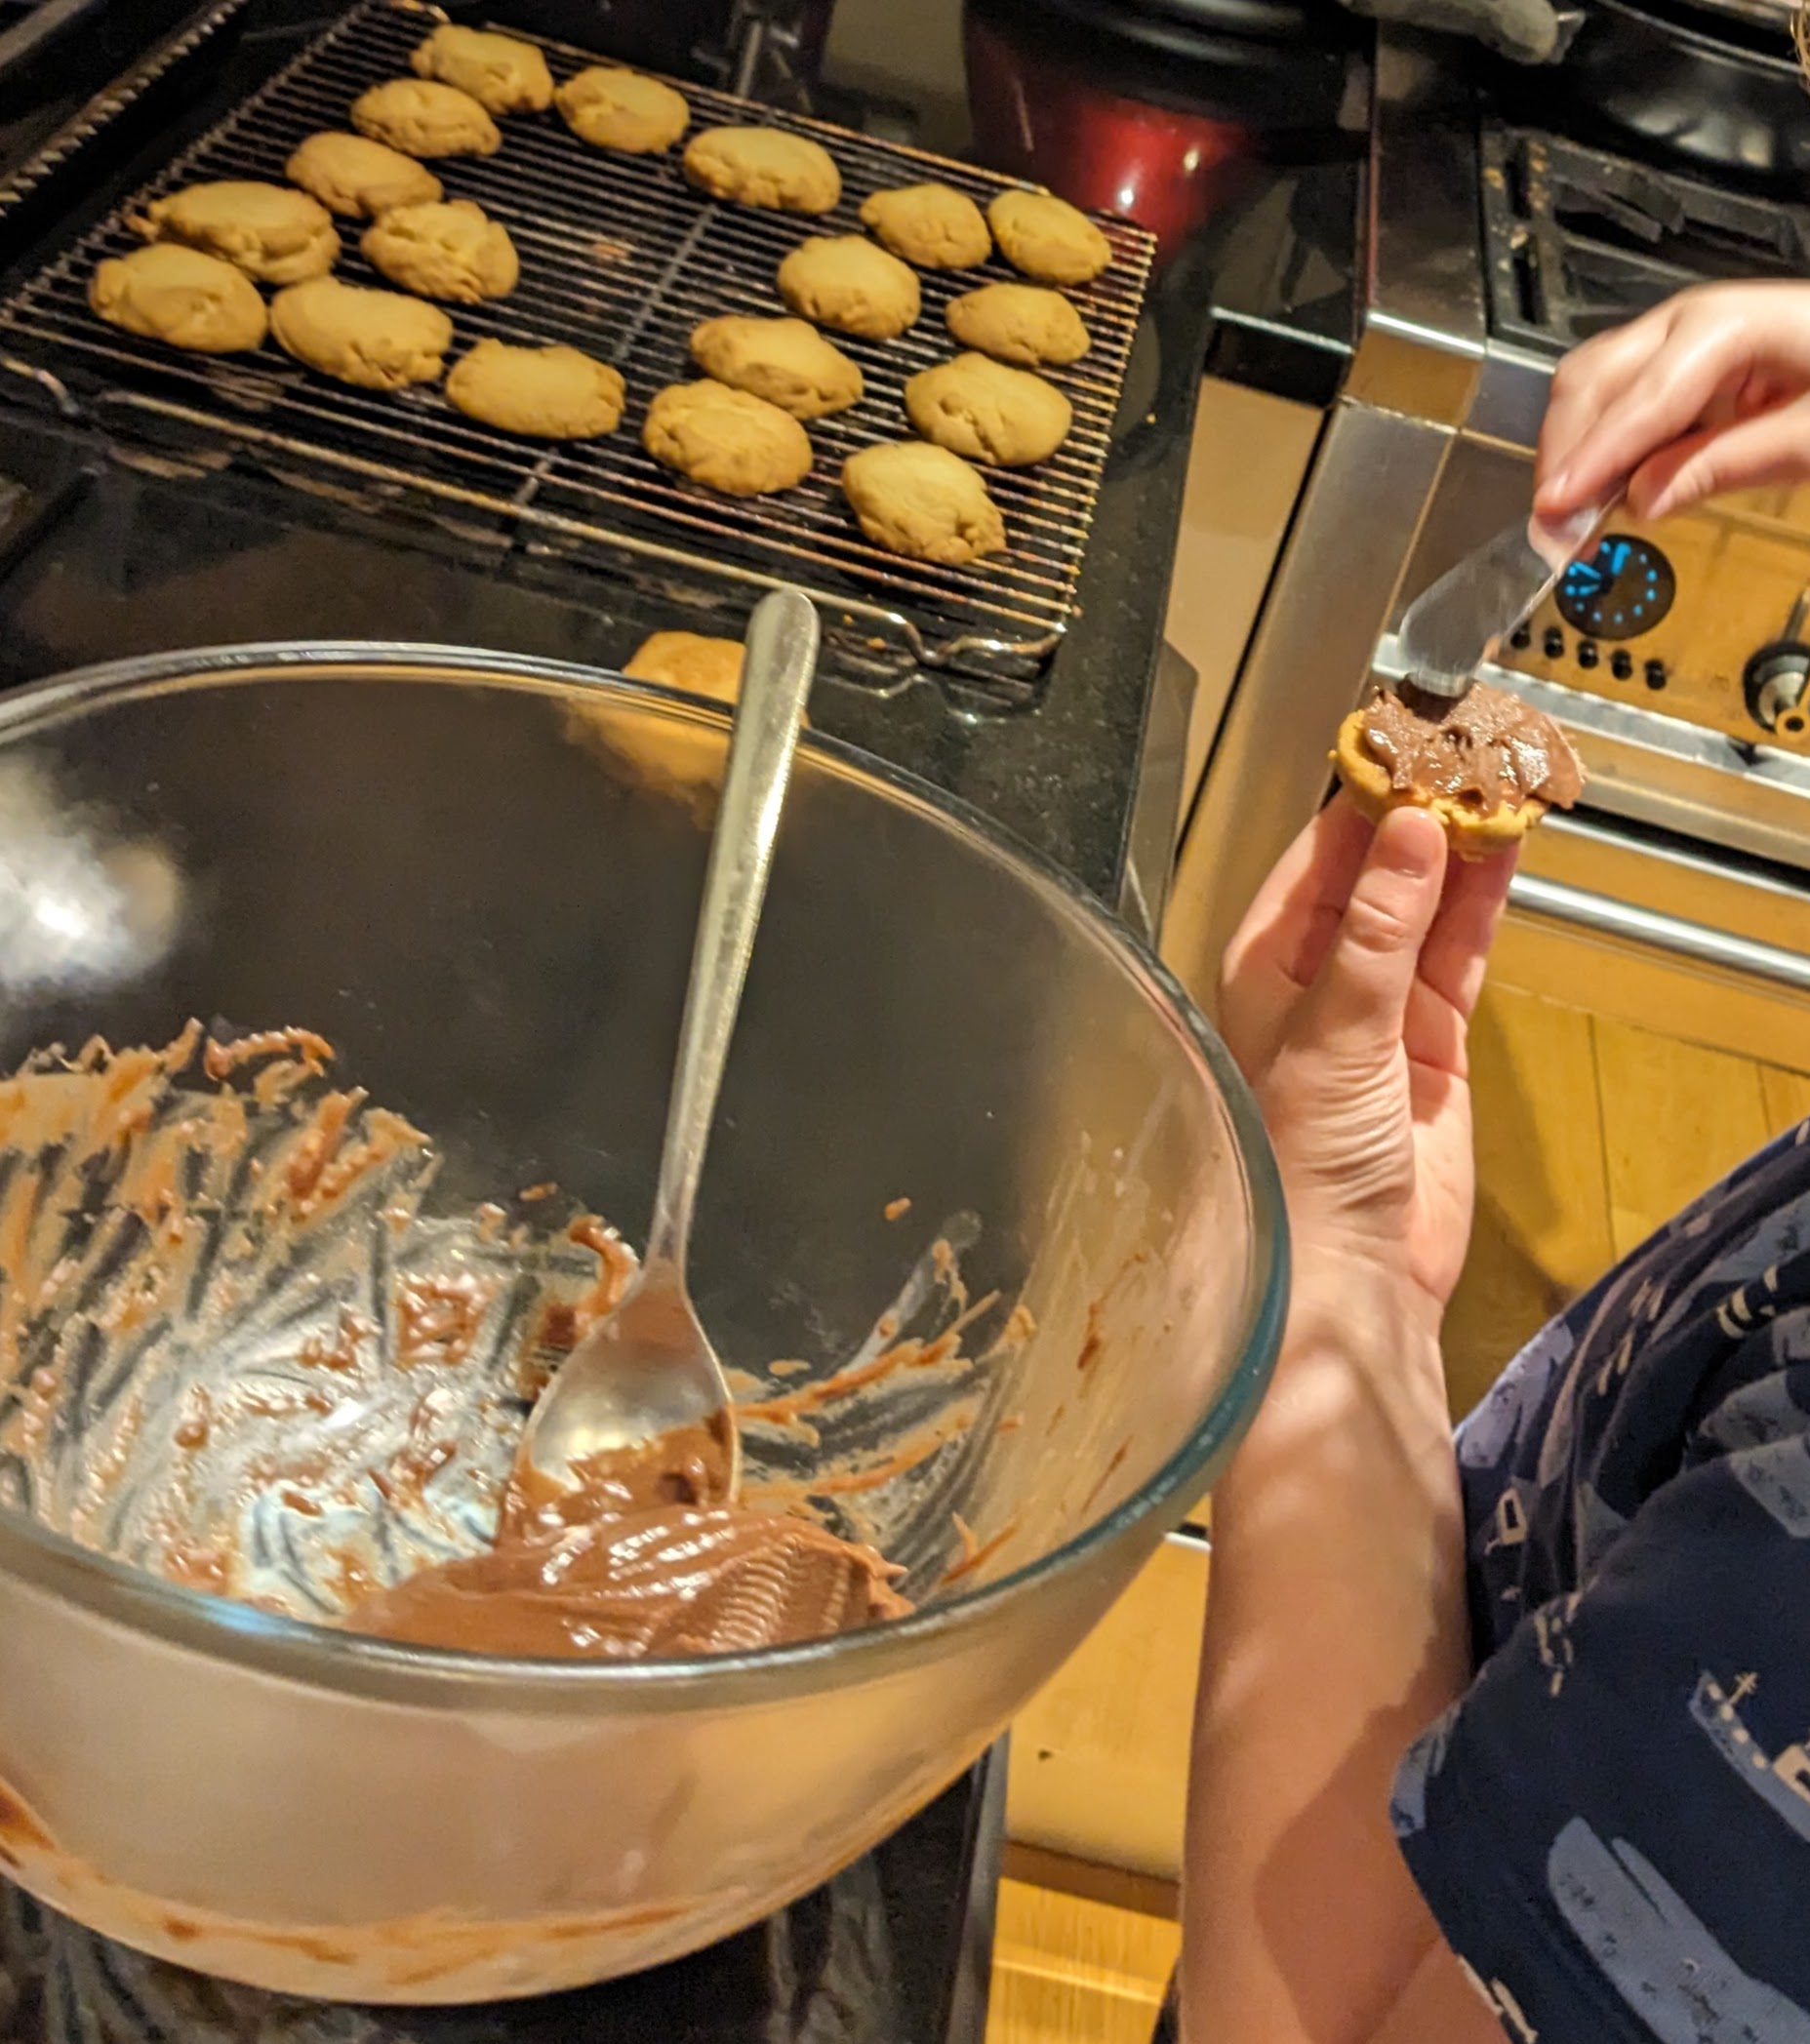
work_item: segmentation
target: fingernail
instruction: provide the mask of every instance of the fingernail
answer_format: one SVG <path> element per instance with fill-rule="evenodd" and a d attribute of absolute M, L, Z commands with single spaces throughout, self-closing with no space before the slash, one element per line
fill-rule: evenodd
<path fill-rule="evenodd" d="M 1559 505 L 1567 501 L 1570 482 L 1570 471 L 1562 468 L 1546 479 L 1537 493 L 1537 501 L 1542 506 L 1550 507 Z"/>

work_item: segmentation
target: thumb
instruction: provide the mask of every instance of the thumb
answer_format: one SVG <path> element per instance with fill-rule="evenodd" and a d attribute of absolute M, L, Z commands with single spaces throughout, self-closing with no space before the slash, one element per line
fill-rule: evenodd
<path fill-rule="evenodd" d="M 1392 1050 L 1400 1043 L 1422 948 L 1439 909 L 1447 857 L 1447 836 L 1437 821 L 1425 810 L 1408 807 L 1388 812 L 1379 826 L 1307 1006 L 1304 1034 L 1323 1049 L 1347 1054 Z"/>

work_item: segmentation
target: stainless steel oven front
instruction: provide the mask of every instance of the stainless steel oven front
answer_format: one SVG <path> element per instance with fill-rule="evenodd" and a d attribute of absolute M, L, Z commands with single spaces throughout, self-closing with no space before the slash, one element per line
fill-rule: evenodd
<path fill-rule="evenodd" d="M 1497 961 L 1501 976 L 1538 992 L 1763 1060 L 1810 1063 L 1810 490 L 1743 499 L 1654 528 L 1622 518 L 1484 678 L 1524 694 L 1571 732 L 1590 778 L 1585 807 L 1547 822 L 1527 843 Z M 1408 599 L 1466 551 L 1527 511 L 1536 440 L 1553 360 L 1494 321 L 1481 221 L 1489 165 L 1471 106 L 1414 51 L 1382 36 L 1370 180 L 1369 288 L 1365 323 L 1345 391 L 1332 409 L 1215 742 L 1182 853 L 1164 949 L 1182 976 L 1210 1005 L 1222 948 L 1272 861 L 1327 793 L 1330 735 L 1375 680 L 1400 677 L 1394 626 Z"/>

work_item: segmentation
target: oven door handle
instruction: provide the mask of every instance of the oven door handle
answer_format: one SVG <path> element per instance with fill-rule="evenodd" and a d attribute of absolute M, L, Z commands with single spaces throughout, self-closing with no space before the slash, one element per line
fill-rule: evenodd
<path fill-rule="evenodd" d="M 1657 950 L 1691 963 L 1768 982 L 1810 995 L 1810 956 L 1521 871 L 1510 882 L 1509 903 L 1512 908 L 1575 928 Z"/>

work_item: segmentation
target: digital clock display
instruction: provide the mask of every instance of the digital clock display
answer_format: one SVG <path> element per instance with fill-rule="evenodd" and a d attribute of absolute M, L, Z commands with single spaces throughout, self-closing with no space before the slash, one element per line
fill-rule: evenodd
<path fill-rule="evenodd" d="M 1582 633 L 1605 641 L 1629 640 L 1655 627 L 1668 615 L 1676 594 L 1675 575 L 1669 562 L 1657 546 L 1635 537 L 1612 534 L 1604 537 L 1591 555 L 1569 566 L 1556 589 L 1555 602 L 1562 619 Z"/>

